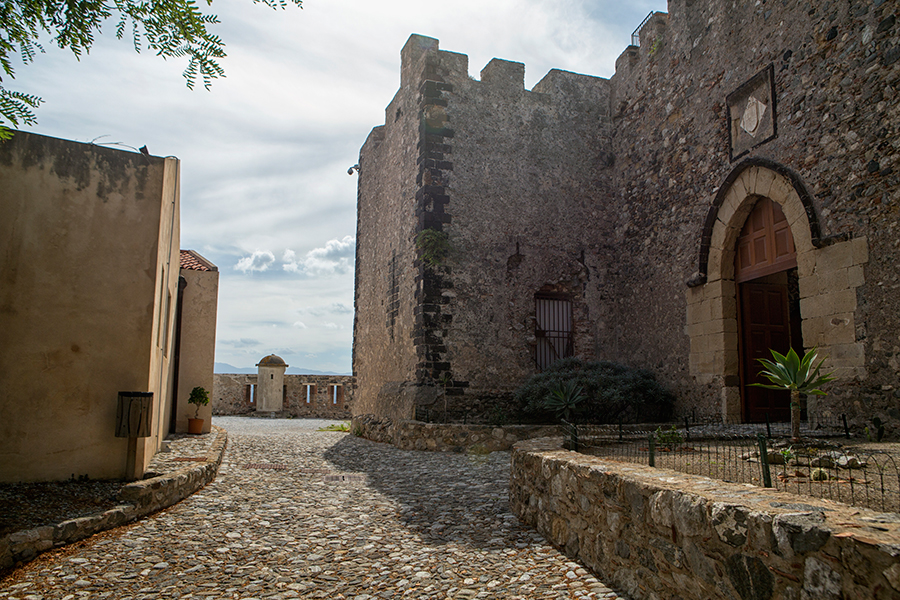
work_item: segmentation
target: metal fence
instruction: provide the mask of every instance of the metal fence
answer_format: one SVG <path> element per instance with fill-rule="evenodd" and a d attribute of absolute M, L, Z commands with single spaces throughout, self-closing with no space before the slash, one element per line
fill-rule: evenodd
<path fill-rule="evenodd" d="M 802 495 L 823 498 L 880 511 L 900 512 L 900 449 L 891 444 L 848 441 L 849 432 L 842 418 L 832 428 L 802 429 L 802 442 L 789 441 L 789 424 L 737 425 L 660 425 L 655 428 L 623 425 L 591 425 L 564 423 L 567 448 L 607 459 L 649 465 L 736 483 L 754 484 Z"/>
<path fill-rule="evenodd" d="M 631 45 L 636 46 L 640 46 L 640 31 L 644 26 L 652 17 L 654 13 L 652 10 L 644 19 L 638 27 L 634 31 L 631 36 Z"/>

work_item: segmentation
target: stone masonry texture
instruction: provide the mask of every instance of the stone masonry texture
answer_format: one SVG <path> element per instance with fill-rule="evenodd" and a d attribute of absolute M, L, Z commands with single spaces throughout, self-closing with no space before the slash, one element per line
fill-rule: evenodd
<path fill-rule="evenodd" d="M 385 124 L 373 130 L 360 153 L 354 370 L 359 385 L 354 413 L 412 419 L 416 406 L 443 407 L 472 419 L 504 409 L 514 390 L 535 370 L 535 293 L 561 293 L 573 303 L 575 355 L 648 367 L 677 394 L 679 414 L 740 416 L 733 274 L 712 259 L 710 250 L 723 249 L 722 261 L 733 261 L 733 233 L 758 197 L 767 195 L 775 177 L 785 197 L 798 198 L 783 205 L 797 245 L 804 346 L 819 345 L 840 377 L 816 409 L 866 422 L 876 415 L 896 426 L 900 417 L 900 272 L 896 267 L 900 245 L 898 184 L 900 180 L 900 28 L 897 2 L 879 0 L 745 2 L 670 0 L 667 13 L 655 13 L 640 31 L 641 44 L 624 50 L 610 79 L 551 70 L 531 91 L 523 88 L 523 64 L 495 59 L 482 70 L 480 80 L 469 78 L 467 56 L 439 49 L 436 39 L 413 35 L 401 52 L 401 87 L 386 109 Z M 752 86 L 769 91 L 759 140 L 734 129 L 728 99 L 744 98 Z M 416 237 L 429 228 L 446 234 L 450 253 L 438 264 L 427 264 Z M 738 216 L 721 229 L 725 211 Z M 743 191 L 741 206 L 729 204 Z"/>
<path fill-rule="evenodd" d="M 805 600 L 900 599 L 900 514 L 880 513 L 832 502 L 649 467 L 610 461 L 562 450 L 562 438 L 547 438 L 517 443 L 512 456 L 510 495 L 511 510 L 557 545 L 632 596 L 646 599 L 747 600 L 793 599 Z"/>

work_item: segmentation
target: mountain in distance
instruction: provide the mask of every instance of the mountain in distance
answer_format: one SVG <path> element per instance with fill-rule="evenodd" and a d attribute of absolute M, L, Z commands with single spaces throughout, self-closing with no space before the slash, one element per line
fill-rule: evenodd
<path fill-rule="evenodd" d="M 214 373 L 219 374 L 256 374 L 259 370 L 255 367 L 240 368 L 226 363 L 214 362 Z M 323 371 L 293 367 L 288 367 L 285 374 L 310 375 L 350 375 L 350 373 L 341 373 L 329 371 Z"/>

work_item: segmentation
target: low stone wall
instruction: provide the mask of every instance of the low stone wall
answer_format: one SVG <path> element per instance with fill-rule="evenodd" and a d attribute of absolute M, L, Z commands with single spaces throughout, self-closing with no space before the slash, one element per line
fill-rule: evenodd
<path fill-rule="evenodd" d="M 874 599 L 900 599 L 900 513 L 878 514 L 872 511 L 753 486 L 733 484 L 667 470 L 611 461 L 563 450 L 561 437 L 517 443 L 512 454 L 510 497 L 511 511 L 572 557 L 576 557 L 607 581 L 636 599 L 811 600 Z"/>
<path fill-rule="evenodd" d="M 42 552 L 80 540 L 99 532 L 117 527 L 175 504 L 211 482 L 216 476 L 227 441 L 226 430 L 213 426 L 217 438 L 212 443 L 203 462 L 195 462 L 184 468 L 164 475 L 124 485 L 117 498 L 122 504 L 100 513 L 9 534 L 0 539 L 0 570 L 8 569 L 19 563 L 30 561 Z"/>
<path fill-rule="evenodd" d="M 358 415 L 353 417 L 351 425 L 351 433 L 377 442 L 390 443 L 401 449 L 413 450 L 446 451 L 459 452 L 474 448 L 487 452 L 510 450 L 514 444 L 522 440 L 559 434 L 559 427 L 551 425 L 509 425 L 498 427 L 487 425 L 463 424 L 438 424 L 407 420 L 394 421 L 389 418 L 372 415 Z"/>
<path fill-rule="evenodd" d="M 314 418 L 347 419 L 351 417 L 356 384 L 354 376 L 326 375 L 284 375 L 284 387 L 283 410 L 278 413 L 282 416 Z M 215 374 L 211 398 L 212 414 L 221 416 L 250 414 L 256 411 L 256 406 L 252 399 L 251 389 L 256 387 L 258 374 Z M 340 386 L 340 392 L 336 403 L 331 389 L 335 385 Z M 307 402 L 307 386 L 312 386 L 311 392 Z"/>

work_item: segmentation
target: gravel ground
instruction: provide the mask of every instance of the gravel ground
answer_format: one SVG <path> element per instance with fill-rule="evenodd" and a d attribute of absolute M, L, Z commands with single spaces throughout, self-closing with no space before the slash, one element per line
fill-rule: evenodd
<path fill-rule="evenodd" d="M 324 598 L 369 600 L 380 598 L 621 598 L 580 565 L 569 560 L 510 514 L 507 507 L 509 452 L 496 452 L 486 456 L 403 451 L 341 433 L 315 431 L 330 421 L 216 417 L 213 422 L 229 431 L 229 443 L 217 480 L 178 505 L 139 522 L 44 555 L 0 581 L 0 598 L 80 600 L 90 598 L 140 599 L 171 598 Z"/>

